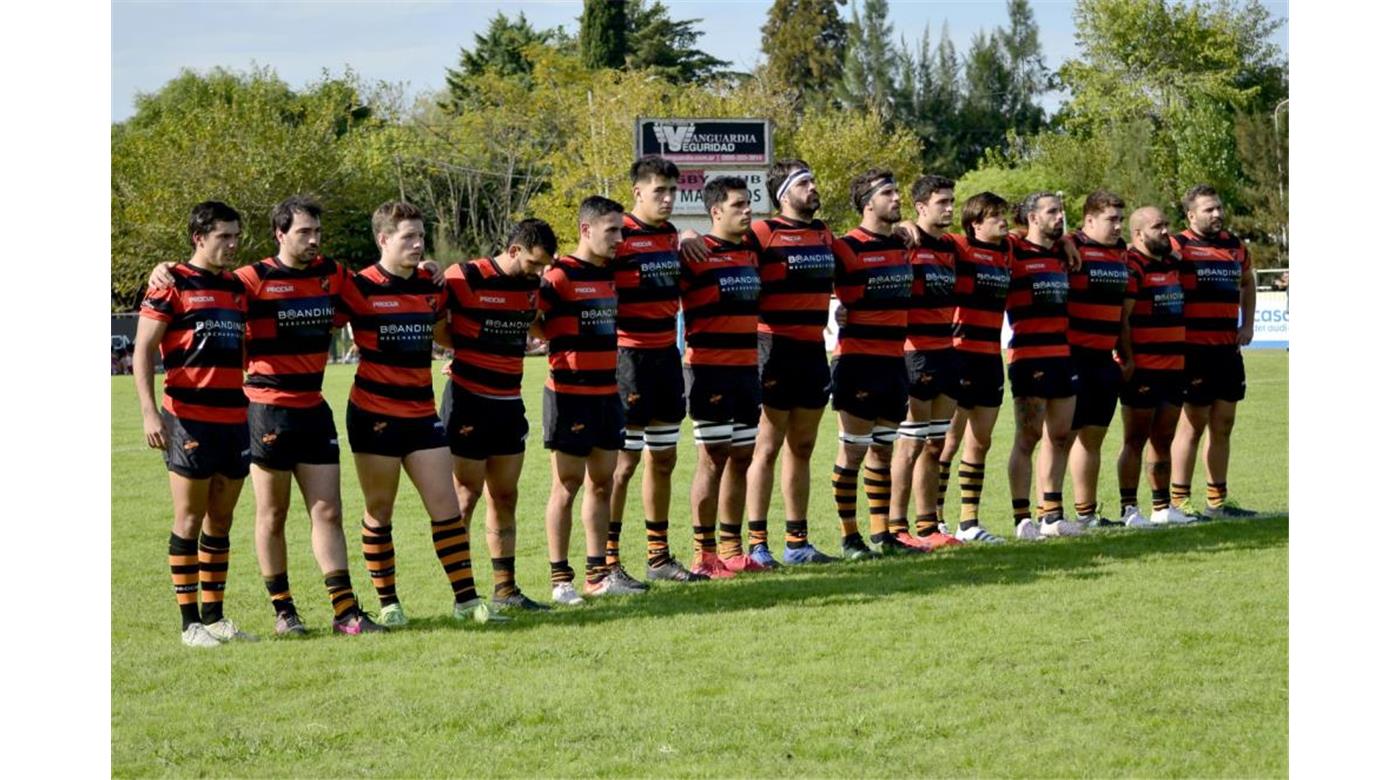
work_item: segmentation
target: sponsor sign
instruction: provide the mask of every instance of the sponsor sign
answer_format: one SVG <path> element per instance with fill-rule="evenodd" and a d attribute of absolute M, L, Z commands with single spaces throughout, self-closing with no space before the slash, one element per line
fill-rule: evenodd
<path fill-rule="evenodd" d="M 677 163 L 703 164 L 708 163 L 769 163 L 771 146 L 770 127 L 766 119 L 638 118 L 635 136 L 638 157 L 655 153 Z"/>
<path fill-rule="evenodd" d="M 1262 291 L 1257 293 L 1253 340 L 1249 348 L 1289 348 L 1289 314 L 1288 293 L 1283 291 Z"/>
<path fill-rule="evenodd" d="M 673 215 L 688 216 L 708 216 L 703 201 L 703 188 L 709 180 L 722 176 L 737 176 L 746 180 L 749 190 L 753 214 L 757 216 L 772 213 L 772 209 L 767 188 L 767 172 L 761 170 L 697 169 L 681 170 L 676 199 L 673 209 Z"/>

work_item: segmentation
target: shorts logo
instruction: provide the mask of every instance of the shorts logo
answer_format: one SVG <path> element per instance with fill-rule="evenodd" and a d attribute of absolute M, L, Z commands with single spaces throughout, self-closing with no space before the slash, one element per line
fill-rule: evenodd
<path fill-rule="evenodd" d="M 712 404 L 717 404 L 721 402 L 724 397 L 722 393 L 717 393 L 710 396 L 709 401 Z"/>
<path fill-rule="evenodd" d="M 1032 372 L 1032 379 L 1038 381 L 1043 379 L 1046 372 L 1037 370 Z"/>
<path fill-rule="evenodd" d="M 377 434 L 383 432 L 387 427 L 388 423 L 381 421 L 373 424 L 372 428 L 373 432 Z"/>
<path fill-rule="evenodd" d="M 777 387 L 779 383 L 777 379 L 771 379 L 763 381 L 763 387 L 770 389 Z"/>
<path fill-rule="evenodd" d="M 586 425 L 583 423 L 575 423 L 571 425 L 570 429 L 572 433 L 580 433 L 585 429 Z"/>
<path fill-rule="evenodd" d="M 640 394 L 635 392 L 627 393 L 626 401 L 627 405 L 631 406 L 637 403 L 640 399 Z"/>
<path fill-rule="evenodd" d="M 1201 386 L 1204 382 L 1204 378 L 1198 377 L 1192 379 L 1190 383 L 1193 386 Z"/>
<path fill-rule="evenodd" d="M 194 440 L 190 440 L 183 443 L 183 448 L 186 452 L 190 452 L 196 450 L 200 445 L 198 441 Z"/>
<path fill-rule="evenodd" d="M 855 398 L 858 400 L 864 400 L 869 397 L 869 392 L 864 390 L 860 390 L 855 393 Z"/>
<path fill-rule="evenodd" d="M 292 285 L 268 285 L 265 289 L 266 292 L 273 293 L 282 293 L 294 291 L 295 287 Z"/>
<path fill-rule="evenodd" d="M 931 383 L 933 378 L 931 374 L 925 373 L 920 373 L 918 380 L 917 380 L 919 384 L 926 384 Z"/>
<path fill-rule="evenodd" d="M 264 434 L 261 438 L 261 443 L 269 446 L 274 445 L 278 437 L 278 432 L 271 432 Z"/>
<path fill-rule="evenodd" d="M 472 431 L 474 430 L 474 426 L 468 425 L 464 425 L 459 428 L 458 434 L 463 437 L 467 437 L 471 435 Z"/>

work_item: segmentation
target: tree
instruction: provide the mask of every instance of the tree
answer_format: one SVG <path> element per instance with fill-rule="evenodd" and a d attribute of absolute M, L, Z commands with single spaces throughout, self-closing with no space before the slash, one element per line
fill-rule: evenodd
<path fill-rule="evenodd" d="M 608 68 L 622 68 L 626 64 L 627 44 L 627 0 L 584 0 L 584 11 L 580 20 L 579 47 L 583 62 L 589 69 Z"/>
<path fill-rule="evenodd" d="M 536 31 L 521 12 L 513 22 L 500 11 L 492 19 L 485 34 L 476 34 L 473 49 L 461 48 L 458 68 L 447 70 L 448 104 L 459 110 L 477 97 L 469 89 L 470 79 L 491 71 L 503 76 L 515 76 L 527 81 L 531 68 L 526 52 L 530 46 L 558 44 L 568 40 L 562 29 Z"/>
<path fill-rule="evenodd" d="M 847 108 L 871 108 L 887 120 L 893 117 L 894 80 L 897 60 L 892 41 L 892 27 L 888 20 L 888 0 L 865 0 L 865 18 L 863 22 L 858 11 L 852 6 L 852 20 L 848 29 L 848 42 L 842 72 L 842 78 L 837 87 L 837 96 Z"/>
<path fill-rule="evenodd" d="M 693 27 L 701 20 L 693 19 L 676 21 L 671 19 L 665 6 L 659 2 L 649 3 L 645 0 L 627 0 L 626 68 L 632 70 L 651 70 L 672 83 L 690 83 L 706 81 L 718 75 L 729 63 L 714 57 L 694 46 L 700 35 Z"/>
<path fill-rule="evenodd" d="M 766 57 L 766 65 L 771 77 L 795 90 L 801 104 L 822 105 L 831 98 L 833 87 L 841 77 L 841 70 L 847 44 L 847 27 L 840 17 L 838 5 L 844 5 L 845 0 L 773 0 L 762 33 L 762 49 Z"/>
<path fill-rule="evenodd" d="M 1004 101 L 1009 126 L 1021 132 L 1034 132 L 1044 124 L 1044 111 L 1035 100 L 1047 87 L 1050 75 L 1045 65 L 1038 35 L 1038 28 L 1027 0 L 1007 0 L 1008 28 L 998 28 L 996 34 L 1009 76 L 1008 91 Z"/>

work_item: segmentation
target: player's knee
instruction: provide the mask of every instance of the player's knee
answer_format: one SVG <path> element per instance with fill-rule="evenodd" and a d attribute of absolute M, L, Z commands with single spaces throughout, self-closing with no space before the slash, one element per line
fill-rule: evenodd
<path fill-rule="evenodd" d="M 815 437 L 801 437 L 788 440 L 787 446 L 787 452 L 794 460 L 805 462 L 810 460 L 815 449 L 816 442 Z M 776 449 L 773 456 L 776 457 Z"/>
<path fill-rule="evenodd" d="M 629 482 L 636 471 L 638 466 L 638 462 L 629 458 L 625 460 L 620 458 L 619 459 L 613 473 L 613 482 L 624 486 Z"/>
<path fill-rule="evenodd" d="M 654 468 L 658 476 L 666 476 L 671 474 L 674 470 L 677 460 L 677 450 L 673 447 L 669 449 L 659 450 L 651 450 L 650 457 L 649 467 Z"/>
<path fill-rule="evenodd" d="M 1232 433 L 1235 422 L 1234 414 L 1226 415 L 1217 414 L 1212 416 L 1209 422 L 1209 428 L 1210 434 L 1214 437 L 1227 437 Z"/>
<path fill-rule="evenodd" d="M 172 529 L 175 534 L 183 538 L 189 539 L 197 537 L 201 531 L 203 518 L 196 514 L 191 512 L 182 512 L 175 516 Z"/>
<path fill-rule="evenodd" d="M 1072 436 L 1069 430 L 1059 431 L 1052 430 L 1047 432 L 1046 437 L 1048 442 L 1051 447 L 1057 450 L 1067 450 L 1072 440 Z"/>
<path fill-rule="evenodd" d="M 571 498 L 578 492 L 582 485 L 583 480 L 582 476 L 567 475 L 558 477 L 556 485 L 558 489 Z"/>
<path fill-rule="evenodd" d="M 216 536 L 227 536 L 233 524 L 233 517 L 232 513 L 224 513 L 210 512 L 205 519 L 203 524 L 206 532 L 211 533 Z"/>
<path fill-rule="evenodd" d="M 493 489 L 490 493 L 490 499 L 494 507 L 499 511 L 507 511 L 512 513 L 515 511 L 518 501 L 518 491 L 514 486 L 509 488 Z"/>
<path fill-rule="evenodd" d="M 587 482 L 587 488 L 592 497 L 598 501 L 605 503 L 609 502 L 612 494 L 613 486 L 611 481 L 607 480 L 595 481 L 590 478 Z"/>
<path fill-rule="evenodd" d="M 285 508 L 269 507 L 258 507 L 255 516 L 255 523 L 258 528 L 266 532 L 281 534 L 285 527 L 289 511 Z"/>

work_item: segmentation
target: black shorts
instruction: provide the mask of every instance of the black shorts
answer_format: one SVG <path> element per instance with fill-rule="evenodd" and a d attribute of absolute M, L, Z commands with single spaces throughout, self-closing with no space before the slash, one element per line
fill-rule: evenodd
<path fill-rule="evenodd" d="M 473 460 L 484 460 L 493 456 L 517 455 L 525 451 L 529 428 L 523 400 L 519 398 L 503 399 L 478 395 L 449 380 L 443 394 L 440 415 L 446 422 L 448 442 L 452 455 Z"/>
<path fill-rule="evenodd" d="M 796 407 L 808 409 L 823 409 L 829 401 L 831 374 L 824 343 L 794 341 L 784 338 L 774 338 L 771 334 L 759 333 L 758 338 L 759 377 L 762 389 L 762 403 L 775 409 L 790 411 Z"/>
<path fill-rule="evenodd" d="M 902 358 L 862 355 L 845 355 L 834 360 L 831 368 L 833 409 L 843 411 L 863 420 L 885 420 L 895 422 L 905 420 L 908 397 L 908 374 Z"/>
<path fill-rule="evenodd" d="M 1215 401 L 1238 402 L 1246 396 L 1246 380 L 1242 354 L 1238 346 L 1200 346 L 1188 345 L 1186 351 L 1185 375 L 1186 389 L 1185 402 L 1194 405 L 1209 405 Z"/>
<path fill-rule="evenodd" d="M 1013 398 L 1031 398 L 1056 399 L 1076 397 L 1079 382 L 1070 357 L 1021 359 L 1009 365 L 1008 372 L 1011 383 Z"/>
<path fill-rule="evenodd" d="M 932 351 L 906 351 L 904 357 L 908 376 L 909 397 L 921 401 L 931 401 L 939 396 L 957 397 L 959 373 L 957 353 L 953 348 Z"/>
<path fill-rule="evenodd" d="M 406 418 L 383 415 L 367 411 L 349 402 L 347 406 L 347 429 L 351 452 L 359 454 L 369 454 L 397 458 L 402 458 L 416 451 L 440 448 L 448 445 L 445 427 L 437 415 L 418 418 Z"/>
<path fill-rule="evenodd" d="M 757 367 L 703 366 L 686 366 L 684 371 L 690 416 L 693 421 L 718 422 L 732 422 L 737 425 L 757 427 L 760 415 L 761 393 Z"/>
<path fill-rule="evenodd" d="M 666 423 L 679 423 L 685 416 L 684 384 L 680 356 L 674 346 L 655 349 L 641 349 L 622 347 L 618 350 L 616 375 L 627 426 L 643 427 L 655 420 Z"/>
<path fill-rule="evenodd" d="M 217 423 L 180 419 L 162 407 L 160 414 L 165 430 L 166 446 L 164 456 L 167 469 L 186 478 L 200 480 L 219 474 L 231 480 L 242 480 L 249 474 L 251 459 L 249 429 L 247 423 Z"/>
<path fill-rule="evenodd" d="M 1123 385 L 1121 400 L 1124 407 L 1138 409 L 1155 409 L 1161 406 L 1181 406 L 1185 397 L 1185 380 L 1183 372 L 1145 369 L 1136 369 L 1133 374 Z"/>
<path fill-rule="evenodd" d="M 624 414 L 621 399 L 615 394 L 589 395 L 558 393 L 547 386 L 544 390 L 543 414 L 544 444 L 546 448 L 579 457 L 588 457 L 594 449 L 621 450 L 624 442 Z"/>
<path fill-rule="evenodd" d="M 306 408 L 285 407 L 256 403 L 249 404 L 249 426 L 253 462 L 268 469 L 286 471 L 294 469 L 299 464 L 339 464 L 340 454 L 338 435 L 329 405 L 323 399 L 318 405 Z"/>
<path fill-rule="evenodd" d="M 988 354 L 969 352 L 957 352 L 959 385 L 956 395 L 959 408 L 970 409 L 976 407 L 1000 407 L 1003 401 L 1005 386 L 1004 368 L 1000 354 Z"/>
<path fill-rule="evenodd" d="M 1072 427 L 1076 431 L 1086 426 L 1107 427 L 1112 422 L 1123 385 L 1122 370 L 1110 352 L 1072 348 L 1071 360 L 1080 381 Z"/>

